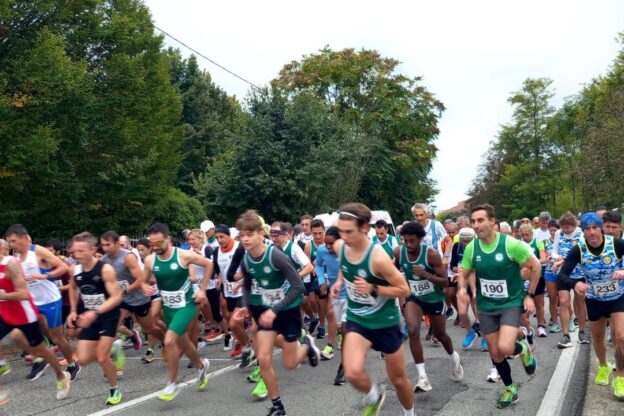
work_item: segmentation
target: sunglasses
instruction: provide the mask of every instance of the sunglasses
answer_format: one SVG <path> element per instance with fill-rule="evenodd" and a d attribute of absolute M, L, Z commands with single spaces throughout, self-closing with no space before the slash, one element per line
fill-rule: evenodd
<path fill-rule="evenodd" d="M 150 240 L 149 245 L 150 243 L 150 247 L 153 247 L 158 248 L 162 247 L 165 241 L 166 240 L 162 240 L 156 241 Z"/>

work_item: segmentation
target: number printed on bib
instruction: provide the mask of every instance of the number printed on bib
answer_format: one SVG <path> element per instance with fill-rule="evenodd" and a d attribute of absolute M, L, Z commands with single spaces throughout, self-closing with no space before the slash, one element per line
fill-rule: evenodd
<path fill-rule="evenodd" d="M 103 294 L 99 294 L 91 295 L 81 294 L 81 296 L 85 309 L 93 310 L 104 303 L 105 299 L 105 295 Z"/>
<path fill-rule="evenodd" d="M 364 293 L 362 294 L 357 292 L 354 284 L 345 279 L 344 282 L 346 286 L 348 298 L 353 301 L 358 303 L 370 305 L 374 305 L 376 302 L 375 298 L 369 293 Z"/>
<path fill-rule="evenodd" d="M 119 286 L 122 293 L 126 293 L 129 285 L 129 282 L 126 280 L 121 280 L 123 281 L 118 281 Z"/>
<path fill-rule="evenodd" d="M 414 296 L 424 296 L 434 292 L 434 288 L 432 283 L 429 280 L 413 281 L 410 280 L 409 283 L 411 291 Z"/>
<path fill-rule="evenodd" d="M 279 303 L 285 298 L 285 294 L 282 288 L 276 289 L 262 289 L 262 301 L 264 305 L 271 307 Z"/>
<path fill-rule="evenodd" d="M 480 279 L 481 290 L 481 294 L 485 297 L 495 299 L 503 299 L 509 297 L 508 293 L 507 284 L 506 280 L 490 280 Z"/>
<path fill-rule="evenodd" d="M 182 308 L 186 306 L 186 302 L 185 291 L 167 291 L 161 290 L 160 292 L 162 300 L 165 306 L 174 309 Z"/>
<path fill-rule="evenodd" d="M 617 281 L 613 281 L 601 282 L 592 282 L 594 293 L 596 296 L 601 297 L 609 296 L 617 294 L 619 290 L 619 285 Z"/>
<path fill-rule="evenodd" d="M 227 297 L 231 297 L 237 293 L 239 292 L 239 290 L 235 290 L 236 286 L 237 286 L 238 282 L 233 282 L 225 281 L 224 284 L 224 290 L 225 294 Z"/>
<path fill-rule="evenodd" d="M 30 280 L 26 280 L 27 287 L 31 288 L 39 284 L 39 280 L 35 279 L 28 279 Z"/>

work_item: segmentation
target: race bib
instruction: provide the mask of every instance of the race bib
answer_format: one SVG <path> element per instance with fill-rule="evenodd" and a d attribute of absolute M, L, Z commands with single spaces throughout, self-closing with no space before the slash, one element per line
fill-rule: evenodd
<path fill-rule="evenodd" d="M 225 294 L 227 297 L 231 297 L 240 291 L 235 289 L 238 283 L 236 282 L 231 282 L 227 281 L 225 282 L 224 283 L 224 290 Z"/>
<path fill-rule="evenodd" d="M 356 291 L 355 284 L 350 282 L 345 279 L 344 282 L 346 286 L 348 298 L 352 301 L 363 304 L 370 305 L 375 305 L 376 301 L 374 297 L 369 293 L 359 293 Z"/>
<path fill-rule="evenodd" d="M 207 286 L 207 290 L 215 289 L 216 287 L 216 280 L 214 279 L 210 279 Z"/>
<path fill-rule="evenodd" d="M 54 282 L 58 288 L 60 288 L 64 285 L 63 284 L 62 280 L 58 279 L 59 280 L 55 280 Z"/>
<path fill-rule="evenodd" d="M 431 282 L 427 280 L 415 281 L 410 280 L 409 283 L 411 291 L 414 296 L 424 296 L 434 292 L 434 288 Z"/>
<path fill-rule="evenodd" d="M 604 297 L 618 294 L 619 290 L 619 285 L 617 281 L 613 281 L 601 282 L 592 282 L 593 290 L 595 295 L 599 297 Z"/>
<path fill-rule="evenodd" d="M 104 303 L 105 299 L 105 295 L 103 294 L 97 294 L 91 295 L 81 294 L 81 296 L 85 309 L 93 310 Z"/>
<path fill-rule="evenodd" d="M 182 308 L 186 306 L 186 302 L 185 291 L 179 290 L 181 291 L 168 291 L 160 290 L 161 298 L 165 306 L 174 309 Z"/>
<path fill-rule="evenodd" d="M 27 287 L 30 288 L 31 288 L 38 285 L 40 282 L 39 280 L 35 279 L 28 279 L 30 280 L 26 280 Z"/>
<path fill-rule="evenodd" d="M 196 287 L 200 287 L 202 285 L 203 281 L 203 277 L 197 277 L 196 282 L 194 284 L 198 286 Z"/>
<path fill-rule="evenodd" d="M 310 283 L 311 281 L 311 275 L 309 274 L 305 276 L 304 275 L 303 282 L 306 283 Z"/>
<path fill-rule="evenodd" d="M 129 285 L 129 282 L 126 280 L 121 280 L 123 281 L 118 281 L 119 286 L 122 293 L 126 293 Z"/>
<path fill-rule="evenodd" d="M 276 289 L 262 289 L 262 301 L 264 305 L 271 307 L 279 303 L 285 298 L 285 294 L 282 288 Z"/>
<path fill-rule="evenodd" d="M 507 284 L 506 280 L 488 280 L 480 279 L 481 291 L 482 296 L 493 299 L 501 299 L 508 298 L 508 291 Z"/>
<path fill-rule="evenodd" d="M 254 278 L 252 281 L 251 294 L 258 295 L 262 294 L 261 293 L 261 289 L 258 282 Z"/>

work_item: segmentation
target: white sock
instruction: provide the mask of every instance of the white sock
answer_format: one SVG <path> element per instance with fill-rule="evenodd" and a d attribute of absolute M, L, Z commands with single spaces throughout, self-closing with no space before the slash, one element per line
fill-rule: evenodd
<path fill-rule="evenodd" d="M 377 383 L 373 383 L 371 389 L 368 393 L 366 399 L 367 403 L 372 404 L 376 403 L 379 398 L 380 393 L 378 384 Z"/>
<path fill-rule="evenodd" d="M 455 350 L 453 353 L 449 354 L 449 359 L 450 359 L 452 363 L 457 363 L 459 360 L 459 355 Z"/>
<path fill-rule="evenodd" d="M 413 407 L 410 409 L 403 409 L 403 415 L 406 416 L 416 416 L 415 412 Z"/>
<path fill-rule="evenodd" d="M 419 363 L 421 364 L 416 364 L 416 367 L 418 371 L 419 377 L 425 377 L 426 375 L 425 364 L 423 363 Z"/>

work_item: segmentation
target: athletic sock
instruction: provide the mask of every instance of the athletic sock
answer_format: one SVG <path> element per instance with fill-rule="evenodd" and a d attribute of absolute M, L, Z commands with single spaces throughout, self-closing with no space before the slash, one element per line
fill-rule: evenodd
<path fill-rule="evenodd" d="M 426 375 L 425 364 L 423 363 L 418 363 L 417 362 L 416 367 L 418 371 L 419 377 L 425 377 Z"/>
<path fill-rule="evenodd" d="M 497 363 L 493 361 L 496 368 L 505 386 L 509 386 L 509 385 L 513 384 L 512 378 L 511 375 L 511 369 L 507 360 L 503 358 L 502 362 L 498 363 Z"/>
<path fill-rule="evenodd" d="M 380 394 L 379 387 L 376 383 L 373 383 L 371 389 L 368 393 L 366 397 L 366 399 L 367 403 L 371 404 L 375 404 L 379 399 Z"/>
<path fill-rule="evenodd" d="M 110 389 L 110 396 L 113 396 L 116 390 L 118 390 L 118 385 L 114 385 L 116 386 L 110 387 L 109 391 Z"/>
<path fill-rule="evenodd" d="M 452 352 L 452 353 L 448 355 L 451 362 L 453 363 L 457 363 L 459 360 L 459 354 L 455 351 Z"/>
<path fill-rule="evenodd" d="M 281 397 L 278 396 L 276 399 L 270 399 L 272 400 L 272 404 L 274 407 L 283 408 L 283 404 L 281 400 Z"/>
<path fill-rule="evenodd" d="M 406 416 L 416 416 L 413 406 L 411 409 L 407 409 L 403 408 L 403 415 Z"/>

